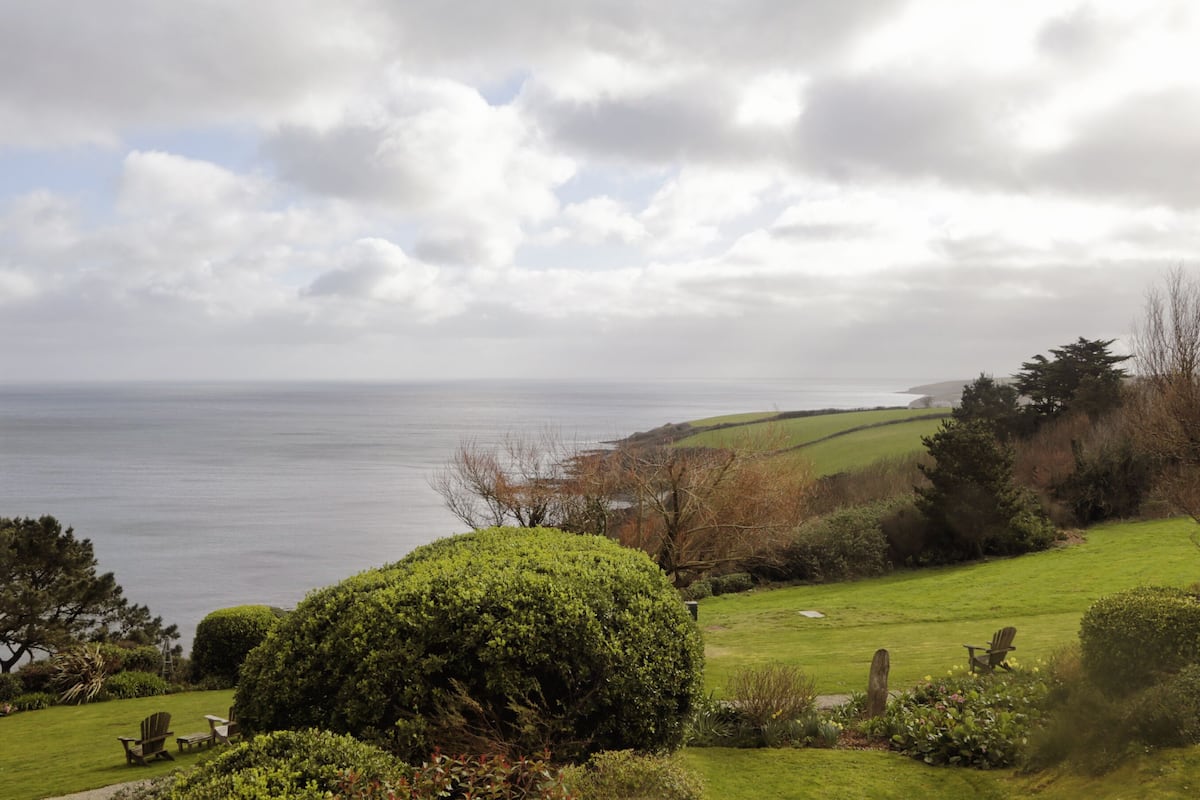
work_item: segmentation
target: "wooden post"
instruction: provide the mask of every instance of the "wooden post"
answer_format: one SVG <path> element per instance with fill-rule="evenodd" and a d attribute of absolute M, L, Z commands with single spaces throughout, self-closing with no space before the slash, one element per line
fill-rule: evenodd
<path fill-rule="evenodd" d="M 869 719 L 882 715 L 886 709 L 888 697 L 888 675 L 890 668 L 890 659 L 889 652 L 885 649 L 878 649 L 874 655 L 871 665 L 867 695 L 866 714 Z"/>

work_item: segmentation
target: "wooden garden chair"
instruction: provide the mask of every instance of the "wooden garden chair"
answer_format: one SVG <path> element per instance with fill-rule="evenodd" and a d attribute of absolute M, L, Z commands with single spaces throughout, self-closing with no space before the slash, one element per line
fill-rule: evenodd
<path fill-rule="evenodd" d="M 175 760 L 167 748 L 166 742 L 173 732 L 169 730 L 170 724 L 170 714 L 166 712 L 158 712 L 141 721 L 141 738 L 125 737 L 118 737 L 125 749 L 127 764 L 147 765 L 148 761 L 160 758 Z"/>
<path fill-rule="evenodd" d="M 991 644 L 987 646 L 964 645 L 969 651 L 968 655 L 971 673 L 981 669 L 992 673 L 997 666 L 1010 671 L 1011 667 L 1007 664 L 1007 654 L 1016 649 L 1012 643 L 1016 633 L 1016 628 L 1009 626 L 1001 629 L 994 634 Z M 981 651 L 977 656 L 976 651 Z"/>
<path fill-rule="evenodd" d="M 205 717 L 209 722 L 212 736 L 215 741 L 222 744 L 229 744 L 231 738 L 240 736 L 240 730 L 235 717 L 234 707 L 230 707 L 227 719 L 214 715 L 206 715 Z"/>

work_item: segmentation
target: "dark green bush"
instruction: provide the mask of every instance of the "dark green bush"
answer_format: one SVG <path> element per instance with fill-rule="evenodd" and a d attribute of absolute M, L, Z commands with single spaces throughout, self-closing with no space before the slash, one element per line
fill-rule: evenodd
<path fill-rule="evenodd" d="M 56 705 L 58 698 L 55 694 L 48 692 L 32 692 L 22 694 L 12 699 L 11 704 L 14 709 L 18 711 L 29 711 L 43 709 Z"/>
<path fill-rule="evenodd" d="M 709 597 L 713 595 L 713 584 L 711 580 L 707 579 L 701 579 L 695 581 L 680 591 L 683 600 L 700 600 Z"/>
<path fill-rule="evenodd" d="M 1200 743 L 1200 664 L 1192 664 L 1137 695 L 1131 704 L 1125 722 L 1132 735 L 1137 740 L 1153 747 L 1179 747 Z"/>
<path fill-rule="evenodd" d="M 1102 689 L 1115 695 L 1126 694 L 1150 685 L 1187 665 L 1200 662 L 1200 599 L 1179 589 L 1163 587 L 1142 587 L 1100 598 L 1082 615 L 1080 634 L 1083 667 L 1089 678 Z"/>
<path fill-rule="evenodd" d="M 600 752 L 592 756 L 586 764 L 567 768 L 564 777 L 574 796 L 588 800 L 704 800 L 703 781 L 685 766 L 678 756 L 640 755 L 628 750 Z"/>
<path fill-rule="evenodd" d="M 883 574 L 888 568 L 887 556 L 888 544 L 882 530 L 882 518 L 893 511 L 896 503 L 873 503 L 840 510 L 807 522 L 797 529 L 792 540 L 780 555 L 786 580 L 832 581 Z"/>
<path fill-rule="evenodd" d="M 0 673 L 0 703 L 7 702 L 25 692 L 23 684 L 18 676 L 12 673 Z"/>
<path fill-rule="evenodd" d="M 26 664 L 15 673 L 22 682 L 25 693 L 32 693 L 51 692 L 54 688 L 53 684 L 58 673 L 51 661 L 47 659 Z"/>
<path fill-rule="evenodd" d="M 123 671 L 148 672 L 158 674 L 162 667 L 162 655 L 159 649 L 153 646 L 145 645 L 130 647 L 115 644 L 105 643 L 99 646 L 111 673 L 117 673 Z"/>
<path fill-rule="evenodd" d="M 209 684 L 216 680 L 226 686 L 233 686 L 237 681 L 238 671 L 247 654 L 265 639 L 268 633 L 278 625 L 280 616 L 267 605 L 245 605 L 212 611 L 197 626 L 191 657 L 193 680 L 209 679 Z"/>
<path fill-rule="evenodd" d="M 560 758 L 574 759 L 602 749 L 658 749 L 678 745 L 699 684 L 703 650 L 697 629 L 673 586 L 647 556 L 601 537 L 568 534 L 550 529 L 487 529 L 420 547 L 397 564 L 366 572 L 311 595 L 246 659 L 236 697 L 239 719 L 254 730 L 313 726 L 381 741 L 409 757 L 419 758 L 439 746 L 446 752 L 533 753 L 548 749 Z"/>
<path fill-rule="evenodd" d="M 223 752 L 177 778 L 171 796 L 175 800 L 272 800 L 283 797 L 293 800 L 319 800 L 339 788 L 346 772 L 353 771 L 364 781 L 394 782 L 405 775 L 405 767 L 393 757 L 377 748 L 348 736 L 313 730 L 300 731 L 279 731 L 251 739 Z"/>
<path fill-rule="evenodd" d="M 737 572 L 714 577 L 710 579 L 712 586 L 712 594 L 717 595 L 742 592 L 753 588 L 753 577 L 747 572 Z"/>
<path fill-rule="evenodd" d="M 104 682 L 103 691 L 110 699 L 128 699 L 142 697 L 156 696 L 167 694 L 170 690 L 169 684 L 157 674 L 137 671 L 124 671 L 111 676 Z"/>

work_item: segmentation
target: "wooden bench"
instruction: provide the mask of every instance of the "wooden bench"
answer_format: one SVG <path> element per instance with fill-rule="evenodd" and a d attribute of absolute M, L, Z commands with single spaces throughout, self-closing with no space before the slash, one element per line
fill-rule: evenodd
<path fill-rule="evenodd" d="M 179 752 L 194 748 L 211 747 L 214 743 L 215 739 L 212 731 L 187 734 L 177 738 L 177 743 Z"/>

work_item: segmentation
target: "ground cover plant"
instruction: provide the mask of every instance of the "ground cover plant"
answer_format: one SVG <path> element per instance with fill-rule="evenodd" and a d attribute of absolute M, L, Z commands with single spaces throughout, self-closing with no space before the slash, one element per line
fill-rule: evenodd
<path fill-rule="evenodd" d="M 677 746 L 700 683 L 701 643 L 695 625 L 661 570 L 647 556 L 600 537 L 574 535 L 548 529 L 491 529 L 442 540 L 416 550 L 396 564 L 362 574 L 310 595 L 245 661 L 237 691 L 238 719 L 252 731 L 315 727 L 374 740 L 413 760 L 441 747 L 444 751 L 522 755 L 548 750 L 566 761 L 603 749 L 657 749 Z"/>
<path fill-rule="evenodd" d="M 965 663 L 964 643 L 979 644 L 1004 624 L 1017 626 L 1017 656 L 1027 663 L 1049 656 L 1077 636 L 1082 613 L 1099 597 L 1143 584 L 1190 585 L 1200 570 L 1200 555 L 1190 538 L 1196 529 L 1194 521 L 1172 520 L 1104 525 L 1089 530 L 1081 543 L 1035 554 L 950 567 L 898 571 L 882 577 L 849 583 L 791 587 L 708 598 L 699 601 L 699 620 L 706 640 L 705 686 L 720 695 L 735 668 L 758 663 L 778 662 L 794 664 L 813 677 L 820 693 L 863 691 L 873 651 L 882 647 L 891 652 L 891 682 L 894 688 L 915 685 L 927 674 L 942 674 L 955 663 Z M 825 617 L 812 620 L 799 612 L 820 611 Z"/>
<path fill-rule="evenodd" d="M 176 762 L 156 761 L 145 767 L 127 766 L 118 736 L 136 736 L 142 719 L 158 711 L 168 711 L 172 716 L 172 730 L 178 735 L 208 730 L 204 714 L 219 714 L 228 709 L 232 699 L 232 691 L 182 692 L 164 697 L 153 697 L 74 706 L 56 706 L 42 710 L 18 713 L 0 718 L 0 800 L 35 800 L 165 774 L 174 768 L 191 766 L 199 762 L 207 751 L 190 751 L 179 755 L 171 743 Z"/>

